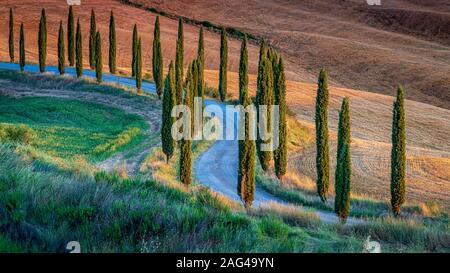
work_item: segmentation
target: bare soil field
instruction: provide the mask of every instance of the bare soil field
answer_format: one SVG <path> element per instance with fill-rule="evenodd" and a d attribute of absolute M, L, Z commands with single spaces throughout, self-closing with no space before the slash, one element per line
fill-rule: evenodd
<path fill-rule="evenodd" d="M 194 0 L 162 1 L 144 0 L 131 0 L 131 2 L 158 8 L 167 12 L 184 16 L 202 21 L 206 20 L 218 25 L 233 26 L 268 40 L 285 55 L 289 79 L 304 82 L 315 82 L 320 67 L 324 67 L 329 71 L 333 84 L 337 86 L 391 95 L 395 94 L 395 86 L 402 83 L 408 91 L 406 95 L 409 99 L 428 103 L 445 108 L 450 109 L 450 60 L 450 7 L 447 0 L 402 0 L 382 1 L 382 6 L 368 6 L 365 0 L 324 0 L 272 1 L 258 0 L 240 1 L 236 0 L 224 1 L 212 0 L 208 1 Z"/>

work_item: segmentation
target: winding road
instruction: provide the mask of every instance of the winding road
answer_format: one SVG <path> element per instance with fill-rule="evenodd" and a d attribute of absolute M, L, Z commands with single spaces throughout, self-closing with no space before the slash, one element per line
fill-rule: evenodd
<path fill-rule="evenodd" d="M 238 161 L 238 140 L 218 140 L 195 161 L 194 169 L 196 180 L 200 183 L 211 188 L 213 190 L 235 200 L 240 201 L 240 199 L 236 192 Z M 217 115 L 224 128 L 224 133 L 233 129 L 235 137 L 237 133 L 237 122 L 233 122 L 235 128 L 230 128 L 226 128 L 227 121 L 237 120 L 237 113 L 227 116 L 225 110 L 226 104 L 215 100 L 205 99 L 205 106 L 210 105 L 220 107 L 223 113 L 223 117 Z M 286 205 L 287 203 L 274 196 L 257 186 L 255 192 L 253 206 L 258 208 L 262 203 L 275 202 Z M 103 73 L 103 81 L 108 82 L 115 83 L 129 87 L 135 87 L 135 83 L 134 79 L 121 76 Z M 318 210 L 314 210 L 323 222 L 334 223 L 338 222 L 338 218 L 331 212 Z M 14 63 L 0 62 L 0 69 L 19 70 L 19 65 Z M 143 81 L 142 86 L 142 90 L 151 93 L 157 92 L 153 83 Z M 39 66 L 35 64 L 27 64 L 24 69 L 28 72 L 39 72 Z M 50 73 L 59 74 L 57 66 L 47 66 L 45 71 Z M 75 68 L 67 67 L 64 72 L 69 75 L 76 76 Z M 95 71 L 89 70 L 84 70 L 83 75 L 89 77 L 95 77 Z M 359 219 L 349 218 L 347 224 L 353 224 L 363 222 Z"/>

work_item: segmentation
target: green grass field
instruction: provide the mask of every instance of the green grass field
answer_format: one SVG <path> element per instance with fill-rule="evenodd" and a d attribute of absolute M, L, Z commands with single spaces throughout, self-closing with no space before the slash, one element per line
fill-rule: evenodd
<path fill-rule="evenodd" d="M 32 141 L 30 145 L 52 156 L 59 157 L 66 159 L 79 155 L 83 155 L 90 161 L 94 162 L 104 159 L 121 150 L 129 148 L 143 139 L 143 132 L 149 127 L 140 116 L 126 113 L 120 109 L 108 107 L 104 105 L 75 100 L 45 97 L 37 97 L 15 98 L 0 96 L 0 123 L 16 125 L 25 124 L 34 130 L 37 136 Z"/>

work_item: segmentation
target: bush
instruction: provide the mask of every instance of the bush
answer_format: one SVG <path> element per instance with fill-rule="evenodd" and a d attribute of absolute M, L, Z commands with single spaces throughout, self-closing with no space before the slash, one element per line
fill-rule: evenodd
<path fill-rule="evenodd" d="M 205 85 L 204 93 L 205 95 L 216 99 L 219 98 L 219 94 L 217 89 L 209 86 Z"/>
<path fill-rule="evenodd" d="M 203 26 L 210 29 L 214 29 L 214 26 L 211 22 L 207 21 L 203 21 L 202 24 Z"/>
<path fill-rule="evenodd" d="M 24 144 L 28 144 L 32 142 L 36 137 L 37 135 L 35 131 L 31 128 L 29 126 L 23 125 L 18 125 L 4 124 L 0 124 L 0 141 L 5 142 L 11 142 Z"/>

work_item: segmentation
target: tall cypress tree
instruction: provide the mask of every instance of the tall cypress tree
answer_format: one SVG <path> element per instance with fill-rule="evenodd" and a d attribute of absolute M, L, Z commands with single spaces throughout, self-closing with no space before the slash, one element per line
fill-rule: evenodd
<path fill-rule="evenodd" d="M 279 144 L 274 154 L 275 168 L 275 173 L 279 180 L 282 181 L 285 174 L 286 174 L 287 162 L 287 132 L 286 109 L 286 84 L 284 68 L 284 63 L 282 58 L 280 58 L 278 64 L 276 81 L 275 86 L 275 105 L 279 105 Z"/>
<path fill-rule="evenodd" d="M 98 83 L 101 83 L 103 79 L 103 67 L 102 56 L 102 52 L 101 35 L 99 31 L 97 31 L 95 43 L 96 48 L 95 52 L 96 60 L 95 66 L 96 72 L 96 78 Z"/>
<path fill-rule="evenodd" d="M 109 35 L 109 67 L 111 75 L 116 73 L 116 47 L 117 49 L 116 41 L 116 37 L 115 20 L 114 15 L 112 10 L 110 14 Z"/>
<path fill-rule="evenodd" d="M 394 215 L 399 216 L 401 207 L 405 201 L 405 187 L 406 171 L 406 121 L 404 105 L 404 94 L 403 87 L 399 85 L 397 92 L 397 97 L 394 103 L 393 112 L 392 135 L 391 167 L 391 204 Z"/>
<path fill-rule="evenodd" d="M 261 83 L 263 76 L 264 61 L 267 56 L 267 45 L 265 41 L 264 40 L 260 43 L 259 58 L 258 68 L 257 81 L 257 92 L 262 89 L 261 88 L 262 83 Z"/>
<path fill-rule="evenodd" d="M 184 40 L 183 27 L 183 23 L 182 19 L 179 19 L 178 30 L 178 36 L 176 50 L 175 70 L 176 76 L 176 87 L 177 91 L 176 94 L 177 100 L 177 104 L 181 104 L 182 102 L 183 81 L 184 75 L 184 70 L 183 66 L 184 60 L 183 54 L 184 56 Z"/>
<path fill-rule="evenodd" d="M 136 72 L 135 70 L 136 76 L 136 88 L 139 90 L 141 90 L 142 82 L 142 50 L 141 37 L 140 39 L 139 37 L 136 52 L 137 50 L 136 61 Z"/>
<path fill-rule="evenodd" d="M 95 45 L 96 40 L 97 30 L 96 26 L 96 22 L 95 13 L 93 9 L 91 10 L 90 27 L 89 46 L 89 61 L 90 67 L 91 69 L 95 69 L 96 60 L 97 60 L 95 55 L 96 49 L 96 43 Z"/>
<path fill-rule="evenodd" d="M 14 45 L 14 23 L 13 12 L 12 8 L 10 8 L 9 13 L 9 49 L 10 61 L 13 62 L 14 62 L 15 58 Z"/>
<path fill-rule="evenodd" d="M 172 157 L 174 152 L 175 142 L 172 136 L 171 131 L 172 126 L 175 121 L 175 118 L 171 116 L 171 112 L 176 103 L 176 99 L 175 94 L 176 90 L 175 83 L 175 73 L 172 61 L 169 66 L 169 71 L 167 76 L 165 82 L 163 97 L 162 125 L 161 133 L 162 149 L 166 157 L 168 163 L 171 157 Z"/>
<path fill-rule="evenodd" d="M 64 33 L 62 23 L 62 21 L 60 21 L 60 24 L 58 38 L 58 70 L 61 75 L 63 75 L 65 72 L 65 51 L 64 46 L 65 48 L 64 41 Z"/>
<path fill-rule="evenodd" d="M 192 164 L 192 153 L 191 140 L 183 138 L 180 141 L 180 152 L 179 165 L 178 163 L 179 169 L 179 174 L 180 180 L 187 188 L 192 182 L 191 174 Z M 190 109 L 192 114 L 193 104 L 193 97 L 195 91 L 193 81 L 195 81 L 192 73 L 188 83 L 188 87 L 186 90 L 183 103 Z M 191 133 L 189 137 L 193 136 L 192 135 L 192 130 L 191 128 Z M 192 118 L 190 122 L 192 127 Z M 186 130 L 186 128 L 183 129 Z"/>
<path fill-rule="evenodd" d="M 192 100 L 192 102 L 193 102 L 197 87 L 197 81 L 198 77 L 196 74 L 195 64 L 196 60 L 195 58 L 192 63 L 189 63 L 187 72 L 186 77 L 184 96 L 186 97 L 189 91 L 192 95 L 187 98 L 189 98 L 188 105 L 190 105 Z M 191 135 L 195 135 L 194 128 L 194 117 L 192 109 L 191 110 Z"/>
<path fill-rule="evenodd" d="M 337 149 L 337 156 L 335 176 L 335 212 L 342 222 L 345 222 L 350 210 L 350 201 L 351 179 L 351 173 L 352 167 L 350 153 L 350 145 L 351 141 L 350 134 L 350 121 L 349 102 L 348 98 L 344 98 L 339 115 L 338 140 Z"/>
<path fill-rule="evenodd" d="M 47 35 L 46 20 L 45 9 L 42 9 L 41 14 L 41 16 L 39 26 L 38 40 L 39 50 L 39 65 L 40 71 L 41 73 L 45 72 L 46 62 L 46 52 L 47 44 L 46 46 L 47 40 Z"/>
<path fill-rule="evenodd" d="M 221 38 L 220 57 L 220 61 L 219 82 L 219 93 L 221 101 L 225 101 L 225 100 L 227 96 L 227 74 L 228 52 L 228 42 L 227 33 L 225 29 L 226 28 L 222 28 L 221 33 Z"/>
<path fill-rule="evenodd" d="M 327 198 L 326 196 L 329 188 L 329 155 L 328 132 L 328 103 L 329 99 L 327 79 L 327 74 L 325 70 L 321 69 L 318 81 L 318 87 L 316 101 L 316 111 L 315 115 L 316 131 L 316 147 L 317 151 L 316 158 L 317 180 L 317 188 L 318 194 L 323 202 L 326 202 Z"/>
<path fill-rule="evenodd" d="M 255 151 L 256 153 L 255 141 L 250 139 L 250 130 L 251 128 L 249 115 L 245 115 L 244 120 L 244 124 L 245 136 L 244 140 L 239 140 L 239 158 L 237 191 L 246 208 L 250 208 L 254 200 L 255 182 Z M 241 52 L 239 70 L 239 84 L 240 102 L 242 106 L 246 107 L 252 103 L 248 93 L 248 60 L 247 37 L 245 36 L 241 46 Z"/>
<path fill-rule="evenodd" d="M 200 128 L 203 128 L 203 123 L 204 107 L 204 80 L 203 65 L 201 60 L 199 58 L 196 63 L 197 67 L 196 66 L 197 78 L 197 92 L 196 96 L 200 98 L 201 98 L 201 104 L 200 121 L 199 119 Z"/>
<path fill-rule="evenodd" d="M 198 49 L 198 58 L 197 56 L 198 61 L 197 66 L 198 64 L 198 87 L 197 96 L 202 98 L 202 116 L 203 118 L 204 102 L 204 87 L 205 83 L 204 78 L 205 55 L 204 48 L 204 40 L 203 27 L 201 27 L 199 32 Z"/>
<path fill-rule="evenodd" d="M 260 88 L 257 95 L 257 102 L 258 106 L 267 106 L 266 117 L 266 128 L 267 132 L 271 133 L 271 114 L 273 102 L 273 81 L 274 83 L 272 68 L 272 64 L 270 58 L 263 58 L 262 63 L 263 67 L 260 82 Z M 270 164 L 272 156 L 272 151 L 261 151 L 261 145 L 268 141 L 262 141 L 260 133 L 258 129 L 257 150 L 259 159 L 261 166 L 264 171 L 268 171 L 270 167 Z M 258 122 L 261 127 L 262 118 L 258 110 Z"/>
<path fill-rule="evenodd" d="M 78 78 L 82 77 L 83 73 L 83 57 L 82 40 L 82 36 L 80 22 L 78 18 L 77 22 L 76 37 L 76 68 L 77 78 Z"/>
<path fill-rule="evenodd" d="M 19 50 L 20 60 L 20 69 L 23 73 L 26 61 L 25 50 L 25 40 L 24 31 L 24 27 L 23 23 L 21 23 L 20 30 Z"/>
<path fill-rule="evenodd" d="M 156 91 L 159 98 L 161 98 L 162 93 L 163 89 L 163 57 L 160 38 L 160 31 L 159 16 L 157 16 L 155 22 L 153 43 L 152 58 L 153 77 L 156 87 Z"/>
<path fill-rule="evenodd" d="M 132 77 L 136 77 L 137 55 L 138 35 L 137 25 L 135 23 L 133 29 L 132 48 Z"/>
<path fill-rule="evenodd" d="M 73 5 L 69 6 L 68 20 L 67 24 L 67 28 L 68 54 L 68 58 L 69 64 L 70 66 L 74 66 L 75 62 L 75 27 L 74 22 Z"/>

